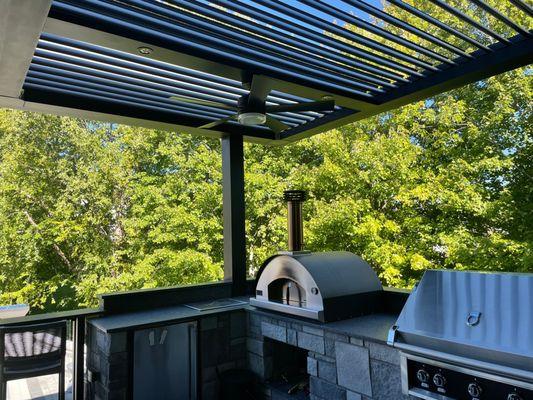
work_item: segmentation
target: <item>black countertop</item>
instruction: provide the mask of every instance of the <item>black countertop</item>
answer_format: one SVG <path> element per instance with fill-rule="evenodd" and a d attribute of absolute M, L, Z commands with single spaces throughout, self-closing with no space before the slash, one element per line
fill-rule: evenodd
<path fill-rule="evenodd" d="M 235 298 L 242 303 L 231 306 L 201 311 L 191 308 L 185 305 L 181 305 L 166 307 L 159 307 L 151 310 L 147 310 L 109 315 L 103 317 L 91 319 L 89 323 L 101 330 L 108 333 L 138 329 L 146 327 L 166 325 L 170 324 L 195 320 L 207 316 L 220 313 L 234 311 L 248 307 L 248 298 Z"/>
<path fill-rule="evenodd" d="M 399 315 L 388 313 L 379 313 L 332 322 L 324 323 L 307 319 L 297 318 L 287 314 L 283 314 L 248 306 L 250 311 L 258 314 L 271 317 L 289 322 L 296 322 L 316 328 L 336 333 L 343 334 L 353 337 L 386 343 L 389 330 L 396 321 Z"/>
<path fill-rule="evenodd" d="M 232 306 L 201 311 L 183 305 L 159 308 L 151 310 L 111 315 L 91 319 L 90 323 L 102 331 L 109 333 L 146 328 L 146 327 L 159 326 L 199 319 L 210 315 L 243 309 L 250 312 L 292 322 L 296 322 L 333 332 L 347 335 L 353 337 L 386 343 L 389 329 L 396 321 L 398 315 L 386 313 L 375 314 L 327 323 L 298 318 L 288 315 L 259 309 L 249 305 L 247 297 L 235 299 L 246 303 Z"/>
<path fill-rule="evenodd" d="M 387 341 L 389 330 L 396 322 L 398 315 L 390 314 L 374 314 L 366 316 L 328 323 L 326 328 L 328 329 L 363 339 L 369 339 L 375 341 L 386 343 Z"/>

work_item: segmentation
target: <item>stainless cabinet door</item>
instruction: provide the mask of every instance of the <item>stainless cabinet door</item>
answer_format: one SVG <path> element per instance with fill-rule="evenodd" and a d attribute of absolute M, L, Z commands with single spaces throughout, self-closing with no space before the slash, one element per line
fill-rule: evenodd
<path fill-rule="evenodd" d="M 136 331 L 134 335 L 133 390 L 133 400 L 196 400 L 196 323 L 184 323 L 169 326 Z"/>

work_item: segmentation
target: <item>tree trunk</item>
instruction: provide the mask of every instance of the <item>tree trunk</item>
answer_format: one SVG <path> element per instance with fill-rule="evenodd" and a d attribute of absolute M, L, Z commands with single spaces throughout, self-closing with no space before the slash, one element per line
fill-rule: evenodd
<path fill-rule="evenodd" d="M 70 269 L 71 269 L 71 263 L 65 254 L 57 244 L 53 243 L 52 245 L 55 252 L 66 266 Z M 23 212 L 26 216 L 29 222 L 36 230 L 40 232 L 40 230 L 37 224 L 30 214 L 26 211 Z"/>

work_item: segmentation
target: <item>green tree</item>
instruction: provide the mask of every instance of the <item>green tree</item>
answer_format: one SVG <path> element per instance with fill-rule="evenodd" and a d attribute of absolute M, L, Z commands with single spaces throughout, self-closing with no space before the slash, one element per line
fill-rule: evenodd
<path fill-rule="evenodd" d="M 97 292 L 208 281 L 221 278 L 221 210 L 220 159 L 217 142 L 176 136 L 172 133 L 112 126 L 70 119 L 4 110 L 0 115 L 0 302 L 27 301 L 36 310 L 62 309 L 95 304 Z"/>

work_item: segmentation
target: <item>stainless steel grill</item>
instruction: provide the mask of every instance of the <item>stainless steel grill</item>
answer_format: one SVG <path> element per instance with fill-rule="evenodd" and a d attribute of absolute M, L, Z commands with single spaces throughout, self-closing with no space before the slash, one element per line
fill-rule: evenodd
<path fill-rule="evenodd" d="M 403 392 L 419 398 L 444 400 L 461 399 L 533 400 L 533 274 L 487 273 L 456 271 L 428 271 L 410 296 L 389 336 L 389 344 L 401 350 Z"/>
<path fill-rule="evenodd" d="M 301 209 L 306 196 L 304 191 L 287 191 L 284 196 L 288 204 L 289 251 L 280 253 L 272 257 L 265 262 L 259 272 L 256 287 L 256 297 L 250 300 L 250 305 L 326 322 L 372 313 L 380 310 L 381 302 L 382 286 L 377 276 L 370 266 L 358 256 L 348 252 L 333 252 L 313 253 L 303 250 L 303 235 Z"/>

